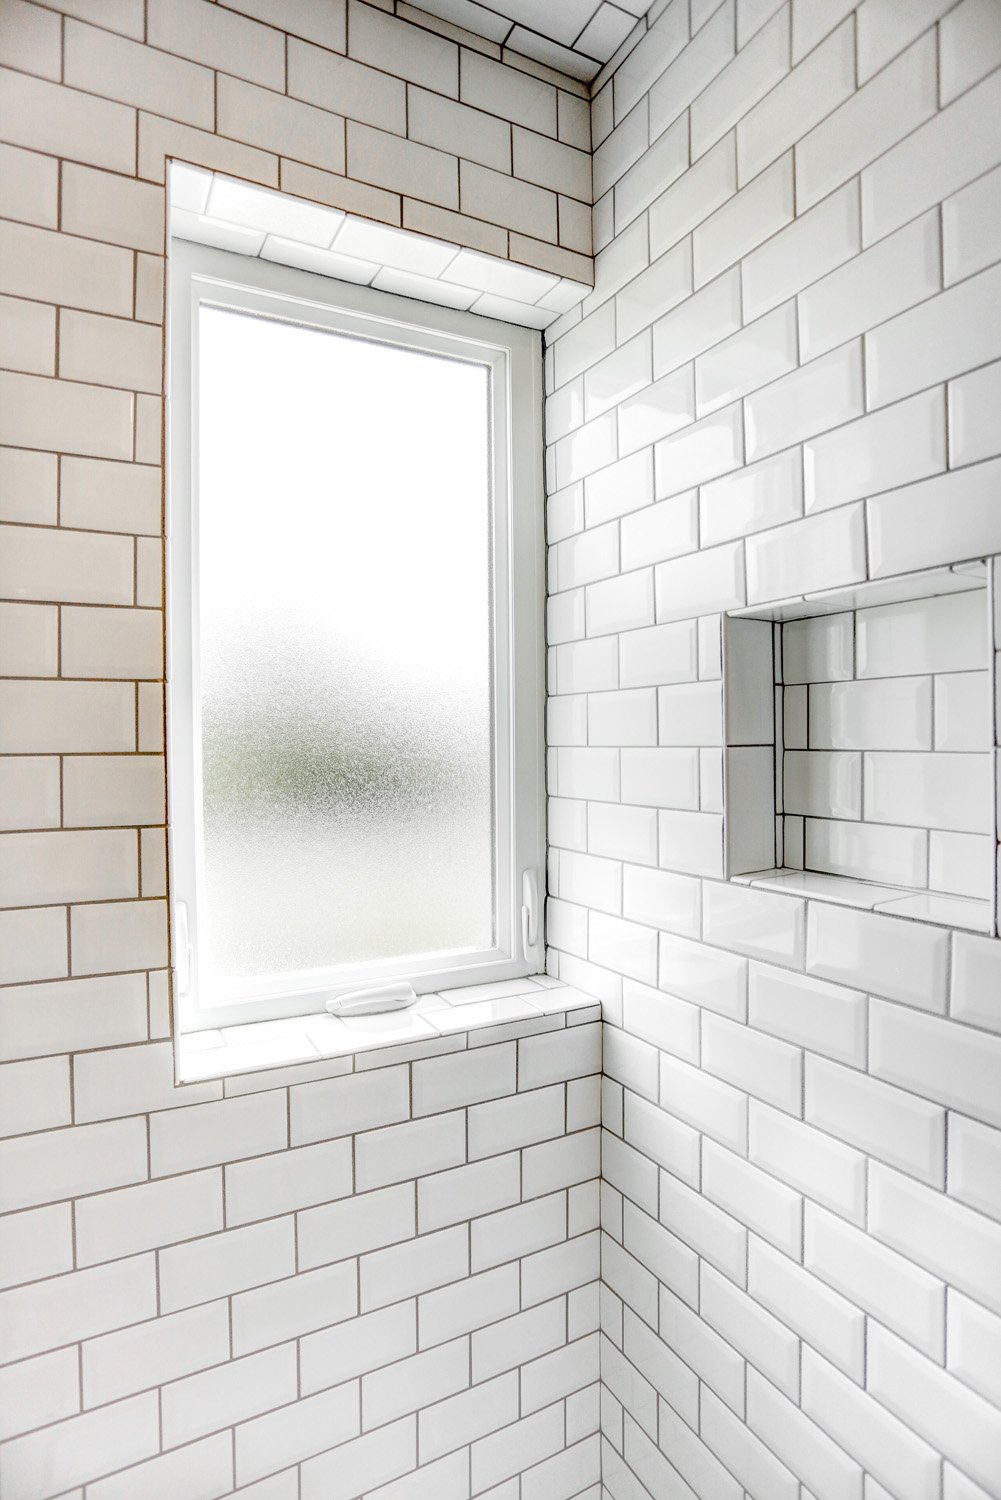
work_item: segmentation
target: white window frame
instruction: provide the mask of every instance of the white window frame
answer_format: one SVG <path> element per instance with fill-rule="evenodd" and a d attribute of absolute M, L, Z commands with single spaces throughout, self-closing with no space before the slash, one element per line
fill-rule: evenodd
<path fill-rule="evenodd" d="M 185 1032 L 322 1011 L 330 996 L 361 986 L 407 978 L 419 993 L 534 974 L 545 969 L 541 894 L 544 888 L 544 568 L 541 338 L 536 331 L 184 241 L 171 241 L 168 353 L 167 603 L 167 755 L 171 957 L 175 1029 Z M 247 985 L 247 992 L 223 998 L 201 992 L 198 919 L 202 886 L 199 674 L 198 669 L 197 426 L 198 314 L 204 304 L 473 360 L 491 369 L 493 530 L 492 547 L 495 888 L 495 947 L 466 955 L 426 955 L 274 977 Z"/>

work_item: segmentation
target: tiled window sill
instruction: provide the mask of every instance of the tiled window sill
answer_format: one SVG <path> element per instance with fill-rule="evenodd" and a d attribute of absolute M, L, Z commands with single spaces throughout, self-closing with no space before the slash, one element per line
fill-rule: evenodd
<path fill-rule="evenodd" d="M 520 980 L 481 985 L 425 995 L 407 1011 L 345 1019 L 317 1013 L 301 1017 L 183 1034 L 177 1044 L 177 1082 L 183 1084 L 279 1069 L 302 1068 L 306 1080 L 313 1064 L 317 1073 L 351 1071 L 359 1054 L 367 1055 L 361 1066 L 378 1066 L 477 1046 L 600 1019 L 600 1008 L 594 998 L 543 974 Z"/>

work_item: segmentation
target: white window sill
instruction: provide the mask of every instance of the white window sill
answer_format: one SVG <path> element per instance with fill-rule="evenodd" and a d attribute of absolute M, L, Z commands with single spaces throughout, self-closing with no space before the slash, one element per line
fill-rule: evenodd
<path fill-rule="evenodd" d="M 303 1069 L 303 1078 L 351 1070 L 356 1054 L 377 1054 L 361 1066 L 375 1066 L 453 1051 L 599 1019 L 601 1009 L 594 998 L 543 974 L 530 978 L 481 985 L 422 996 L 416 1005 L 403 1012 L 344 1019 L 322 1014 L 182 1034 L 177 1041 L 177 1082 L 181 1084 L 289 1068 Z"/>

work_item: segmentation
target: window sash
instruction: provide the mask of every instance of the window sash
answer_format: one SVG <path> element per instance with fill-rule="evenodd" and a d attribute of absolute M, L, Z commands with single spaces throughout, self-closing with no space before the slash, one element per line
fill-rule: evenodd
<path fill-rule="evenodd" d="M 419 992 L 516 977 L 544 969 L 541 913 L 535 912 L 535 942 L 523 943 L 523 874 L 532 871 L 541 889 L 544 855 L 543 750 L 543 575 L 540 340 L 535 332 L 204 246 L 171 242 L 168 393 L 168 620 L 167 647 L 168 809 L 172 969 L 176 1023 L 182 1031 L 321 1011 L 330 995 L 359 986 L 407 977 Z M 492 579 L 495 947 L 470 953 L 423 955 L 261 977 L 227 998 L 204 993 L 199 972 L 199 918 L 204 899 L 197 611 L 199 594 L 197 437 L 199 308 L 206 305 L 483 363 L 491 374 Z"/>

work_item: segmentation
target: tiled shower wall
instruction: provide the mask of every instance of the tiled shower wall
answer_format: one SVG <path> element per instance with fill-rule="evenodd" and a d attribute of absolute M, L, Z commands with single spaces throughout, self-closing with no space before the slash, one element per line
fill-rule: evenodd
<path fill-rule="evenodd" d="M 174 1089 L 167 1009 L 162 675 L 161 428 L 165 155 L 183 159 L 519 261 L 589 280 L 589 109 L 576 84 L 505 64 L 488 43 L 469 45 L 374 6 L 332 0 L 69 0 L 53 6 L 0 2 L 0 197 L 2 201 L 0 448 L 0 1016 L 0 1346 L 14 1362 L 0 1377 L 0 1493 L 9 1500 L 206 1500 L 236 1491 L 257 1500 L 373 1493 L 383 1500 L 465 1500 L 471 1485 L 507 1500 L 513 1470 L 538 1466 L 521 1491 L 536 1500 L 588 1491 L 597 1476 L 595 1323 L 598 1028 L 500 1041 L 478 1052 L 451 1038 L 414 1063 L 369 1056 L 354 1075 L 317 1082 L 342 1064 Z"/>
<path fill-rule="evenodd" d="M 602 997 L 605 1008 L 602 1303 L 603 1486 L 612 1500 L 981 1500 L 1001 1493 L 1001 943 L 928 925 L 721 883 L 720 611 L 997 551 L 1001 543 L 1001 265 L 1001 15 L 992 0 L 723 0 L 674 0 L 595 98 L 596 292 L 557 326 L 549 361 L 551 936 L 553 971 Z"/>

